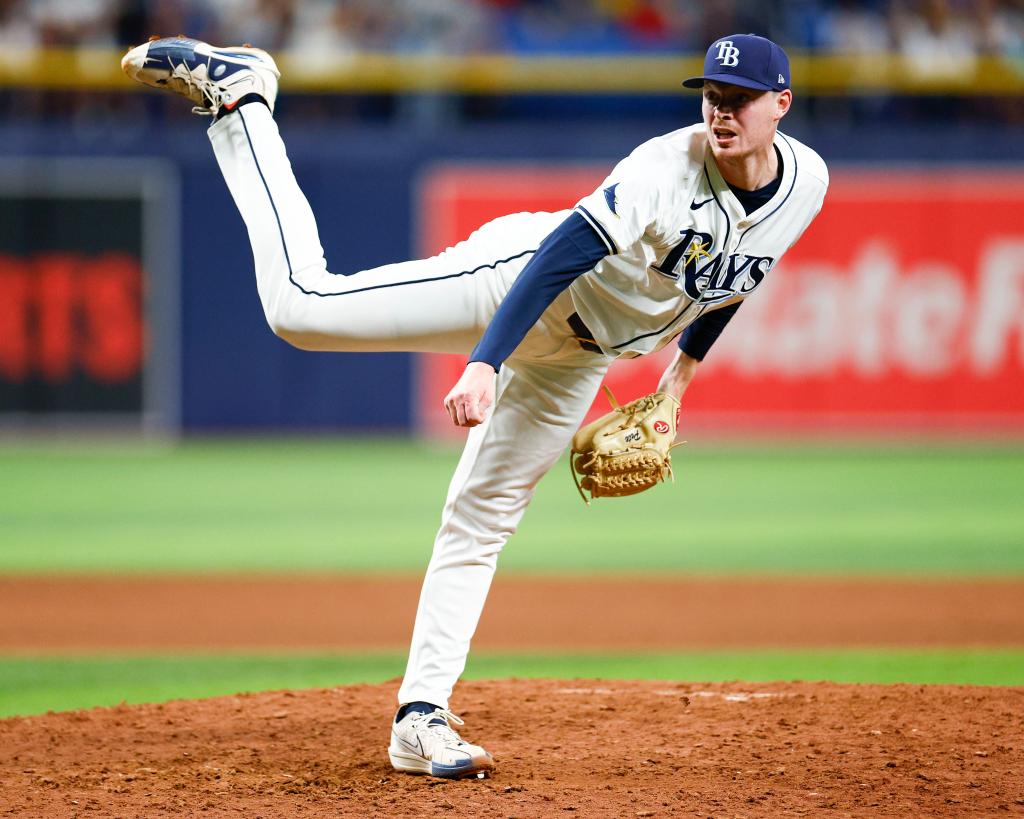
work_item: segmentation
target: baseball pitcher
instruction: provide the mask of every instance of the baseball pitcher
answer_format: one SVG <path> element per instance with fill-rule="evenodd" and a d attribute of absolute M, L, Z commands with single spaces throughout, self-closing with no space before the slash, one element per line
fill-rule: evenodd
<path fill-rule="evenodd" d="M 463 668 L 502 547 L 516 529 L 539 480 L 571 442 L 612 360 L 655 352 L 675 340 L 679 349 L 658 383 L 658 392 L 680 400 L 705 354 L 744 300 L 754 293 L 819 212 L 828 183 L 827 167 L 813 150 L 777 130 L 792 103 L 788 57 L 778 45 L 757 35 L 721 37 L 707 50 L 703 74 L 683 83 L 703 92 L 702 122 L 646 141 L 615 166 L 602 184 L 568 211 L 509 215 L 483 225 L 466 240 L 432 258 L 342 274 L 328 270 L 313 213 L 298 187 L 273 115 L 280 73 L 269 54 L 247 46 L 220 48 L 186 38 L 155 39 L 128 52 L 121 65 L 138 82 L 179 93 L 193 102 L 195 112 L 213 116 L 208 138 L 251 240 L 258 291 L 269 325 L 278 336 L 301 349 L 336 351 L 429 351 L 468 354 L 466 369 L 443 401 L 454 424 L 471 429 L 448 492 L 422 590 L 388 753 L 395 770 L 452 778 L 486 776 L 495 763 L 485 748 L 463 740 L 452 726 L 463 723 L 449 708 L 449 698 Z M 675 433 L 673 424 L 658 417 L 650 426 L 652 436 Z"/>

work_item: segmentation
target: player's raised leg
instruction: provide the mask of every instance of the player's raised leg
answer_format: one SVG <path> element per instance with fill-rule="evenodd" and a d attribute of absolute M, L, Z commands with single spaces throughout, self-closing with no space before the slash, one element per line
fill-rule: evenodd
<path fill-rule="evenodd" d="M 219 164 L 247 228 L 253 250 L 258 289 L 269 322 L 277 334 L 302 349 L 337 351 L 377 351 L 400 350 L 469 353 L 513 280 L 559 218 L 548 214 L 518 214 L 501 218 L 479 230 L 467 240 L 434 257 L 340 275 L 328 271 L 313 213 L 295 178 L 275 121 L 265 105 L 249 104 L 211 126 L 210 137 Z"/>
<path fill-rule="evenodd" d="M 217 161 L 246 226 L 253 251 L 259 295 L 269 324 L 279 336 L 304 349 L 343 351 L 417 350 L 465 353 L 471 349 L 515 276 L 561 217 L 549 214 L 515 214 L 484 227 L 468 240 L 433 258 L 390 265 L 346 275 L 331 274 L 327 268 L 314 215 L 296 180 L 272 113 L 277 91 L 278 69 L 266 52 L 244 47 L 219 49 L 194 40 L 171 38 L 153 41 L 130 51 L 122 61 L 127 73 L 144 84 L 177 92 L 197 104 L 195 109 L 218 117 L 208 132 Z"/>

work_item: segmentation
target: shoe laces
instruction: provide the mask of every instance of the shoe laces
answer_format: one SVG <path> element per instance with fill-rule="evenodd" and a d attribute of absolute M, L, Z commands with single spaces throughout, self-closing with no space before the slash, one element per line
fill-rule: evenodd
<path fill-rule="evenodd" d="M 414 716 L 413 724 L 418 728 L 424 729 L 446 742 L 466 743 L 450 725 L 450 721 L 460 726 L 465 724 L 462 719 L 449 710 L 437 707 L 433 712 Z M 439 718 L 444 721 L 430 722 Z"/>
<path fill-rule="evenodd" d="M 209 106 L 193 106 L 192 112 L 199 115 L 214 116 L 219 110 L 223 102 L 223 92 L 216 83 L 209 79 L 210 65 L 212 58 L 207 58 L 205 65 L 206 77 L 198 77 L 192 72 L 202 67 L 197 65 L 196 69 L 190 70 L 187 64 L 183 61 L 176 65 L 168 56 L 168 61 L 172 69 L 171 77 L 167 84 L 176 83 L 175 89 L 183 92 L 185 96 L 191 97 L 193 91 L 198 93 L 209 102 Z"/>

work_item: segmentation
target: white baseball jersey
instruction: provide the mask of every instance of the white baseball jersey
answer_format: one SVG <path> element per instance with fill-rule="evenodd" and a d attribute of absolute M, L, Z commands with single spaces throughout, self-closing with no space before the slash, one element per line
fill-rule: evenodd
<path fill-rule="evenodd" d="M 829 178 L 824 161 L 811 149 L 792 138 L 777 132 L 775 143 L 783 160 L 783 176 L 776 195 L 765 205 L 748 217 L 719 171 L 711 153 L 704 125 L 697 124 L 644 142 L 616 166 L 600 188 L 580 201 L 576 208 L 606 241 L 610 254 L 591 271 L 575 280 L 570 291 L 576 310 L 604 350 L 630 356 L 657 351 L 703 313 L 750 295 L 820 211 Z"/>

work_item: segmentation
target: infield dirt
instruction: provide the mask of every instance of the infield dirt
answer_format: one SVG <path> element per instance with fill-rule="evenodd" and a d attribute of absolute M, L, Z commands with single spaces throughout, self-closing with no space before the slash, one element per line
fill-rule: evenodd
<path fill-rule="evenodd" d="M 476 649 L 509 651 L 626 651 L 698 648 L 742 649 L 781 647 L 1024 647 L 1024 579 L 911 579 L 845 578 L 529 577 L 498 574 L 474 643 Z M 180 577 L 0 577 L 0 651 L 37 653 L 106 651 L 251 650 L 341 650 L 406 649 L 410 637 L 421 581 L 419 577 Z"/>

